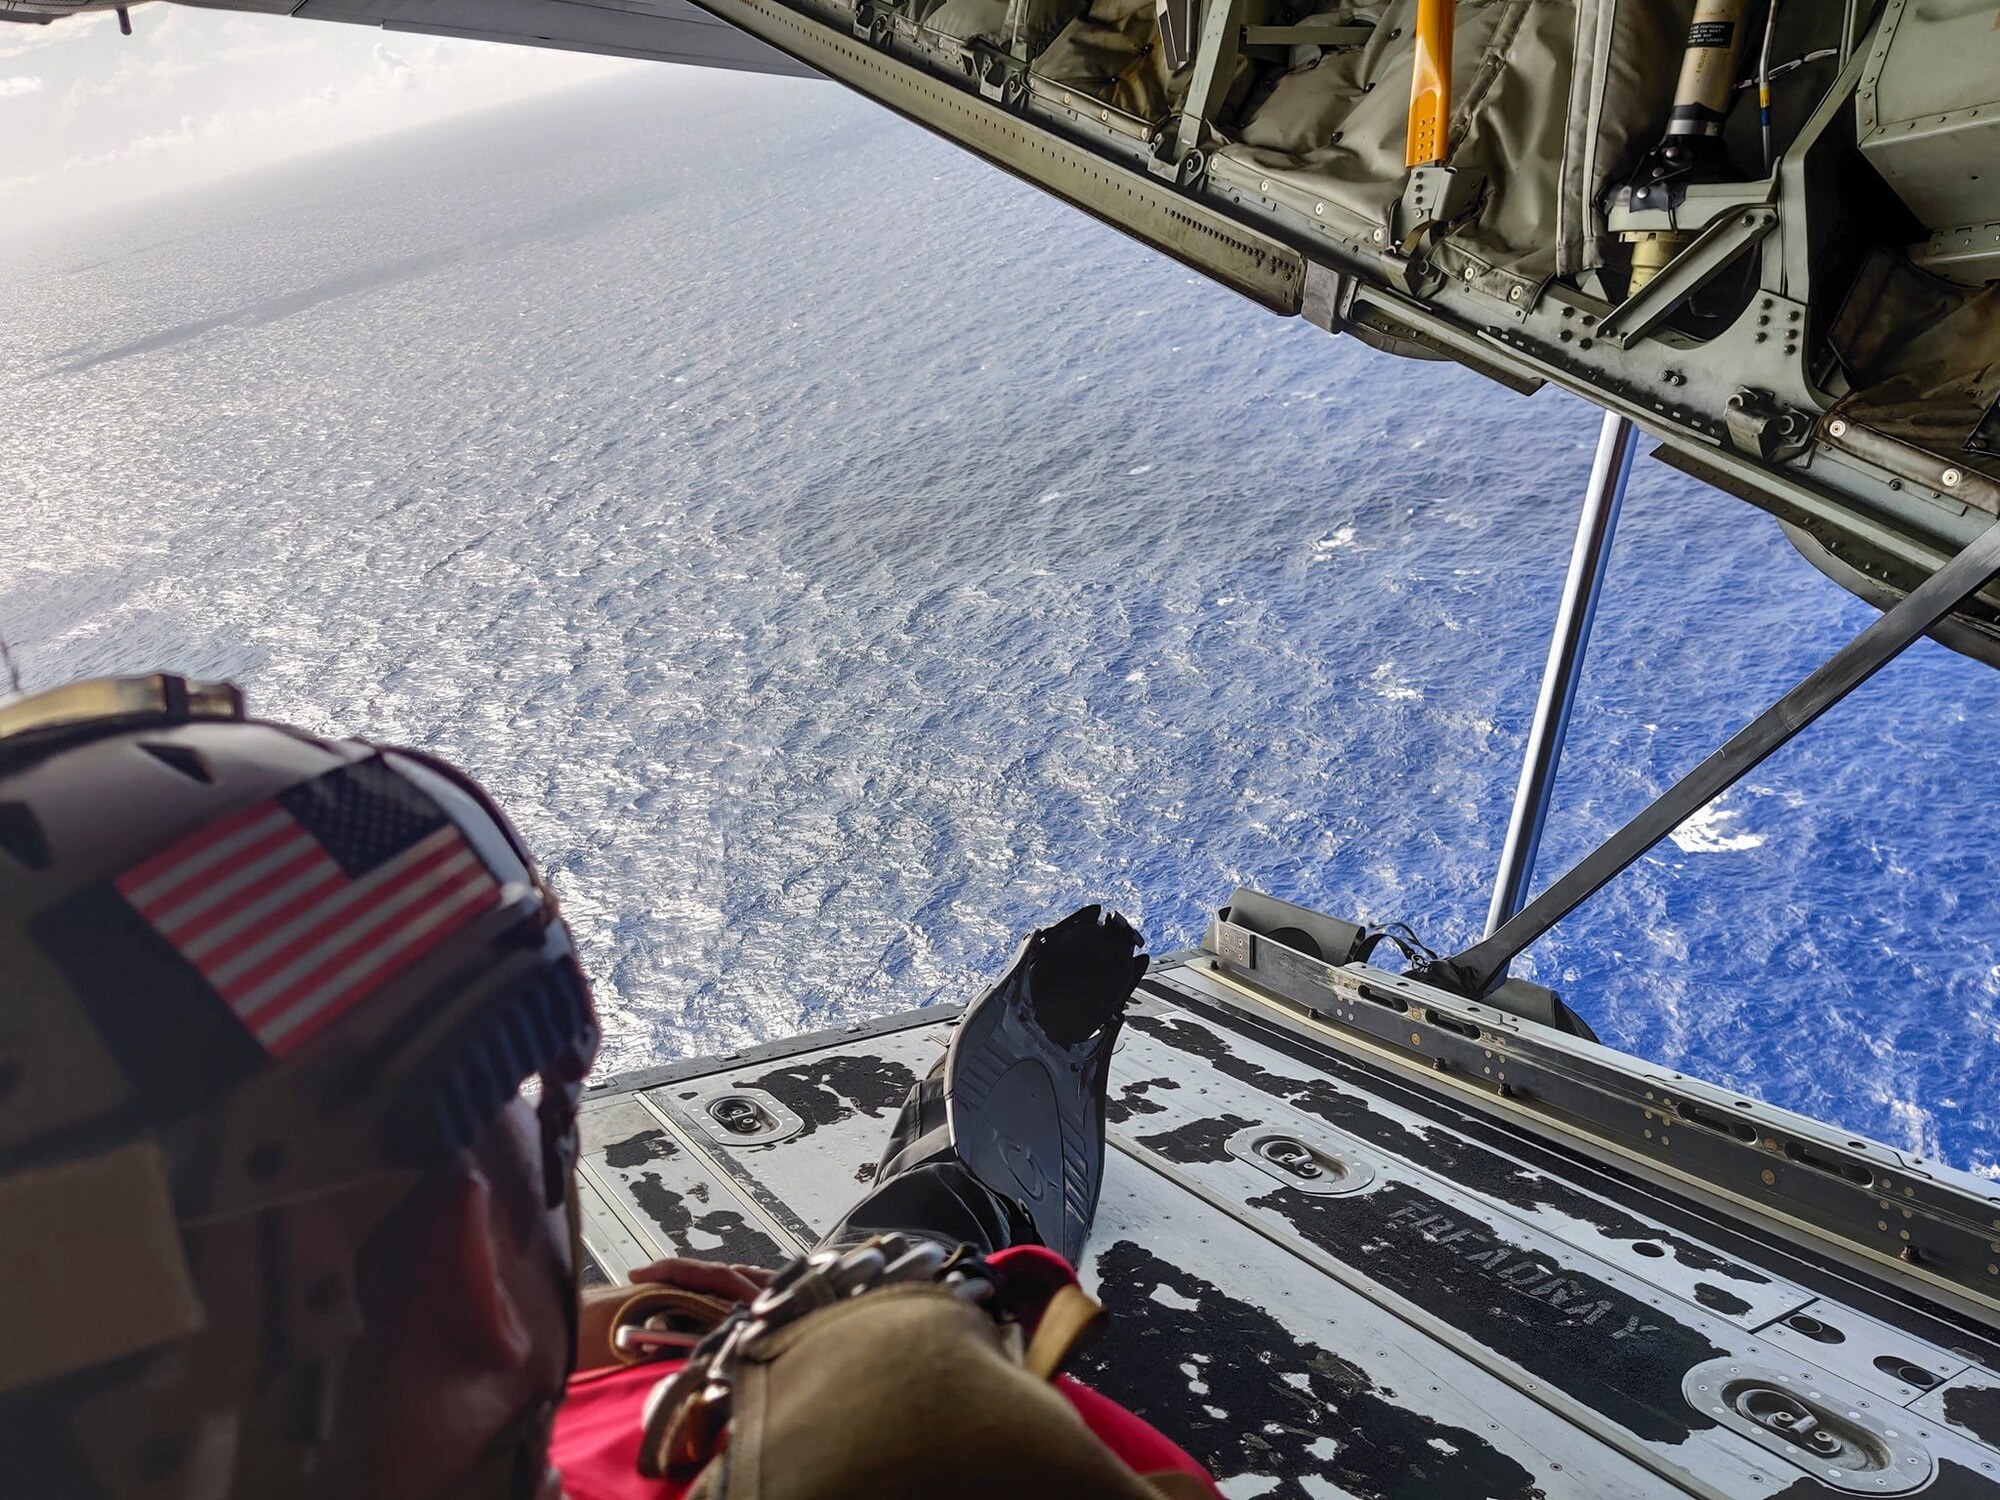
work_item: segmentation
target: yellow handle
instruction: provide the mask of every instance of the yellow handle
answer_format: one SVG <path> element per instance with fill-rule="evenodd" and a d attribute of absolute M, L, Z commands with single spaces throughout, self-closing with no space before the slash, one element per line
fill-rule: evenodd
<path fill-rule="evenodd" d="M 1447 151 L 1447 135 L 1451 104 L 1451 82 L 1454 0 L 1418 0 L 1412 82 L 1408 124 L 1406 165 L 1412 168 L 1444 162 Z"/>

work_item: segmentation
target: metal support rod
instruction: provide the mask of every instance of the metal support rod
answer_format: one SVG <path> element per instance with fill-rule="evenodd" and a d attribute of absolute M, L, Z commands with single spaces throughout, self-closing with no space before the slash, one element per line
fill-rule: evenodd
<path fill-rule="evenodd" d="M 1569 721 L 1636 446 L 1636 428 L 1630 419 L 1607 411 L 1604 416 L 1526 748 L 1485 929 L 1489 936 L 1520 909 L 1525 899 L 1551 801 Z"/>
<path fill-rule="evenodd" d="M 1512 959 L 1666 836 L 1865 682 L 1954 609 L 2000 575 L 2000 522 L 1996 522 L 1867 628 L 1499 928 L 1462 953 L 1429 966 L 1426 977 L 1473 997 L 1487 992 Z"/>
<path fill-rule="evenodd" d="M 1177 120 L 1173 154 L 1177 163 L 1205 144 L 1204 132 L 1221 107 L 1235 71 L 1239 50 L 1238 38 L 1245 21 L 1248 0 L 1206 0 L 1200 7 L 1194 71 Z"/>

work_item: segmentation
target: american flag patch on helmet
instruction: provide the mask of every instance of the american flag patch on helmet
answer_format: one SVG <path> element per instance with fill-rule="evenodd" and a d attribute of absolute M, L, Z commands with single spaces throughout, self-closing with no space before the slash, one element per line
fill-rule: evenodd
<path fill-rule="evenodd" d="M 348 766 L 216 820 L 119 876 L 113 884 L 126 903 L 216 990 L 266 1051 L 283 1058 L 375 990 L 406 971 L 457 929 L 499 903 L 501 887 L 455 825 L 429 796 L 377 758 Z"/>

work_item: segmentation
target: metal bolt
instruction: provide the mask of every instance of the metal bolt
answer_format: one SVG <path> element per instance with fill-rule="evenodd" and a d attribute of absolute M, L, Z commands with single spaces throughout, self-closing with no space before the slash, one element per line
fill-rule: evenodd
<path fill-rule="evenodd" d="M 1947 468 L 1942 472 L 1941 479 L 1943 484 L 1947 487 L 1955 487 L 1960 484 L 1963 477 L 1962 472 L 1956 468 Z"/>
<path fill-rule="evenodd" d="M 1517 285 L 1509 289 L 1509 301 L 1519 303 L 1522 299 L 1522 288 Z"/>
<path fill-rule="evenodd" d="M 1108 122 L 1109 114 L 1108 109 L 1101 109 L 1098 117 L 1101 122 Z"/>
<path fill-rule="evenodd" d="M 1842 419 L 1835 418 L 1827 424 L 1827 431 L 1830 436 L 1837 439 L 1845 436 L 1848 430 L 1848 424 Z"/>
<path fill-rule="evenodd" d="M 1386 237 L 1386 231 L 1380 228 L 1373 230 L 1372 240 L 1378 244 L 1384 242 Z"/>
<path fill-rule="evenodd" d="M 1316 202 L 1314 206 L 1314 211 L 1316 216 L 1324 216 L 1325 206 L 1323 202 Z"/>
<path fill-rule="evenodd" d="M 1264 192 L 1268 193 L 1271 185 L 1268 179 L 1260 180 L 1259 188 L 1260 192 Z"/>
<path fill-rule="evenodd" d="M 1468 266 L 1462 271 L 1462 276 L 1465 281 L 1469 282 L 1475 279 L 1475 268 Z"/>

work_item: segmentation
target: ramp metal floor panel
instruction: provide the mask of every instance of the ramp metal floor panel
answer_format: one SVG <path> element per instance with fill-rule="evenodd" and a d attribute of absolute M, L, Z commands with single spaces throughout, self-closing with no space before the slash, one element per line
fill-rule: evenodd
<path fill-rule="evenodd" d="M 1152 975 L 1114 1055 L 1107 1185 L 1081 1274 L 1114 1318 L 1076 1372 L 1172 1433 L 1237 1496 L 1485 1497 L 1935 1494 L 1946 1500 L 2000 1495 L 1994 1412 L 2000 1365 L 1991 1339 L 1941 1310 L 1915 1306 L 1794 1245 L 1485 1121 L 1381 1068 L 1222 1005 L 1198 970 L 1167 968 Z M 941 1010 L 706 1064 L 685 1064 L 611 1084 L 586 1104 L 586 1241 L 609 1273 L 672 1252 L 775 1265 L 817 1236 L 866 1188 L 902 1096 L 941 1056 L 954 1017 Z"/>

